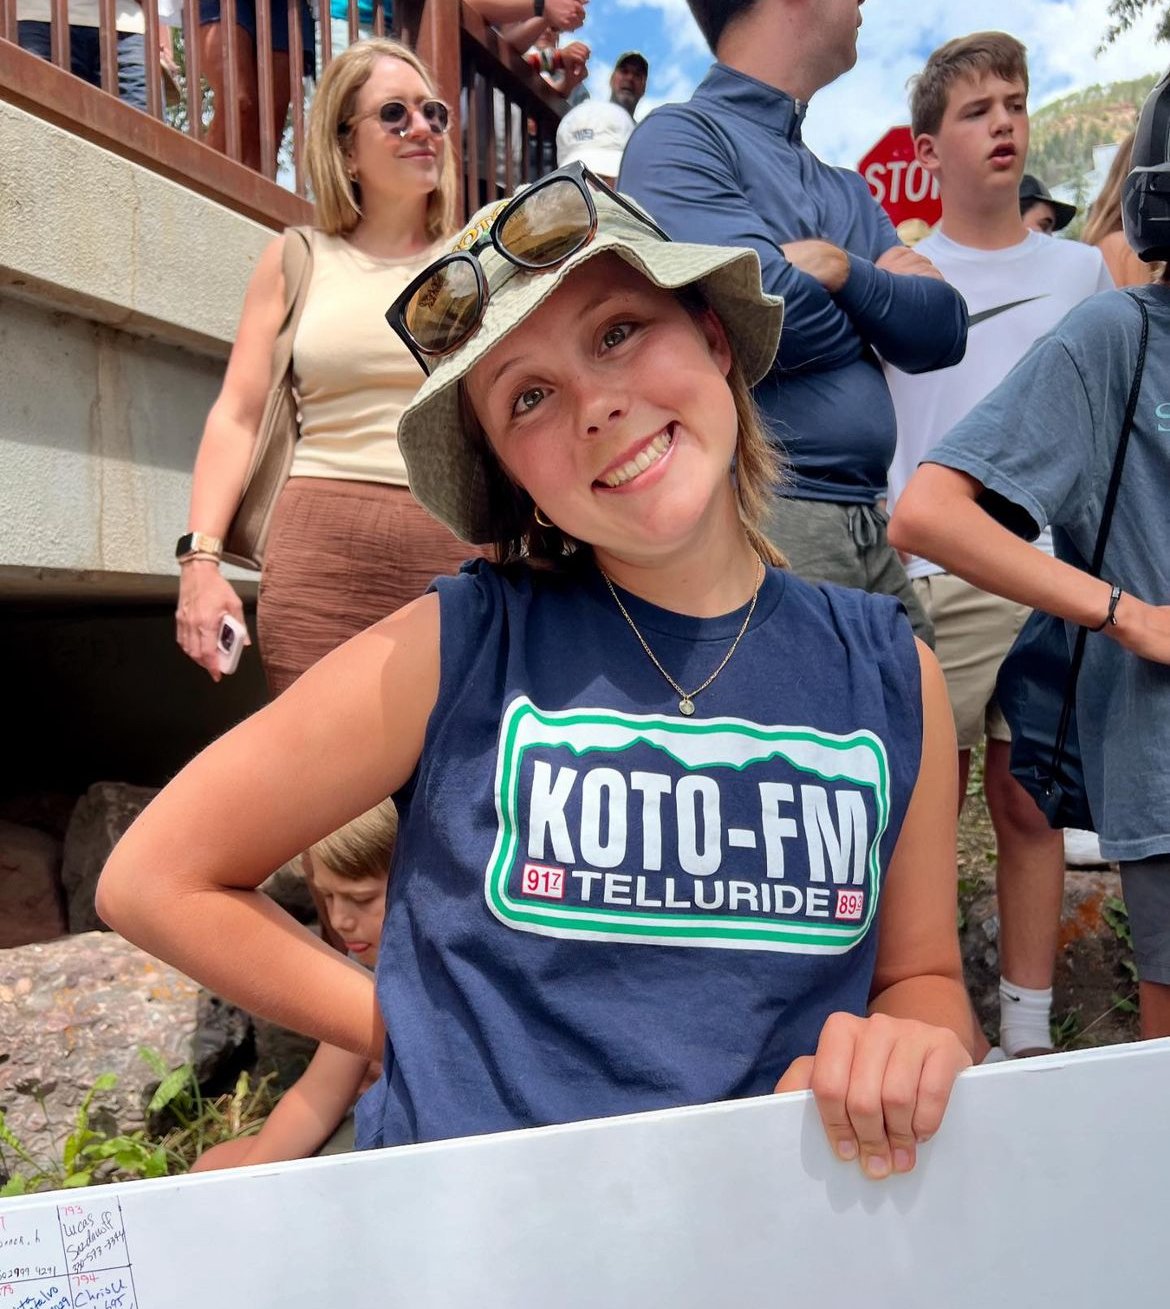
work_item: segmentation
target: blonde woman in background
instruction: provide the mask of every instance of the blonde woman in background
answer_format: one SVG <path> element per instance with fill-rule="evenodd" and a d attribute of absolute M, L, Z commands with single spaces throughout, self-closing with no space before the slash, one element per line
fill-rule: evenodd
<path fill-rule="evenodd" d="M 316 204 L 310 288 L 294 341 L 294 376 L 303 419 L 291 475 L 277 506 L 260 583 L 258 622 L 261 657 L 270 692 L 278 696 L 310 665 L 347 639 L 421 594 L 436 574 L 453 572 L 471 551 L 417 504 L 410 492 L 396 437 L 399 416 L 423 379 L 417 365 L 385 323 L 385 309 L 418 271 L 434 258 L 453 225 L 456 159 L 447 138 L 448 108 L 438 99 L 430 72 L 411 50 L 391 40 L 373 39 L 352 45 L 329 64 L 314 100 L 309 124 L 307 166 Z M 246 293 L 239 329 L 219 396 L 209 414 L 195 464 L 177 612 L 177 638 L 185 653 L 217 680 L 216 636 L 225 612 L 243 623 L 242 602 L 220 572 L 219 545 L 238 505 L 269 386 L 274 343 L 285 311 L 282 235 L 263 251 Z"/>
<path fill-rule="evenodd" d="M 1122 227 L 1121 195 L 1124 182 L 1130 170 L 1135 133 L 1131 131 L 1118 147 L 1101 193 L 1091 206 L 1082 237 L 1083 242 L 1099 248 L 1117 287 L 1145 285 L 1159 279 L 1158 267 L 1142 262 L 1128 245 Z"/>
<path fill-rule="evenodd" d="M 303 427 L 290 478 L 277 508 L 261 581 L 258 619 L 262 662 L 274 696 L 341 641 L 420 594 L 436 573 L 454 571 L 468 550 L 420 507 L 410 494 L 396 438 L 397 420 L 423 376 L 384 321 L 385 308 L 436 252 L 452 225 L 455 161 L 446 137 L 446 108 L 437 99 L 429 72 L 411 51 L 391 40 L 368 40 L 348 48 L 329 66 L 314 101 L 309 128 L 308 169 L 316 200 L 312 280 L 294 343 L 294 369 Z M 264 250 L 248 288 L 237 337 L 220 394 L 209 415 L 195 465 L 188 530 L 221 541 L 236 510 L 268 391 L 273 347 L 285 307 L 282 236 Z M 215 647 L 220 616 L 226 612 L 243 622 L 241 600 L 220 573 L 215 548 L 182 562 L 177 632 L 182 649 L 218 681 Z"/>

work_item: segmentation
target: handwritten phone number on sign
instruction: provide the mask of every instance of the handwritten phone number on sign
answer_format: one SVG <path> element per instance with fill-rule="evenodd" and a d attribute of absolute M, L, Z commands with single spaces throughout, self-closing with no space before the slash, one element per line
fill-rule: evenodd
<path fill-rule="evenodd" d="M 96 1203 L 79 1202 L 0 1214 L 0 1253 L 35 1252 L 35 1257 L 20 1263 L 0 1264 L 0 1309 L 136 1309 L 132 1272 L 126 1252 L 126 1238 L 120 1206 L 104 1200 Z"/>

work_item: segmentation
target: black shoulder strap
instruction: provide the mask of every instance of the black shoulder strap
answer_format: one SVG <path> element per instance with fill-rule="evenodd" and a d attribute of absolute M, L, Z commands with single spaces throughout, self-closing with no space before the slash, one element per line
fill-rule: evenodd
<path fill-rule="evenodd" d="M 1118 495 L 1127 450 L 1143 379 L 1148 338 L 1149 319 L 1146 305 L 1140 297 L 1127 291 L 1128 295 L 1138 307 L 1141 315 L 1141 332 L 1138 354 L 1105 500 L 1091 564 L 1091 574 L 1100 577 L 1113 515 Z M 1050 790 L 1055 781 L 1063 755 L 1075 705 L 1075 691 L 1084 654 L 1088 630 L 1081 626 L 1076 636 L 1061 713 L 1055 738 L 1048 785 Z"/>
<path fill-rule="evenodd" d="M 1138 355 L 1110 480 L 1102 513 L 1102 517 L 1090 569 L 1094 576 L 1100 576 L 1107 541 L 1120 484 L 1127 449 L 1141 388 L 1146 356 L 1149 322 L 1148 311 L 1143 299 L 1127 290 L 1126 295 L 1137 305 L 1141 315 L 1141 332 Z"/>

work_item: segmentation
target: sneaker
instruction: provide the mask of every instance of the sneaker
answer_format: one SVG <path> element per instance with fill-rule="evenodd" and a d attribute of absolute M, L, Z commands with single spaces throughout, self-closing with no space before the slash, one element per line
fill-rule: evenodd
<path fill-rule="evenodd" d="M 1108 867 L 1109 861 L 1102 856 L 1097 835 L 1093 832 L 1079 829 L 1065 829 L 1063 834 L 1065 861 L 1066 867 L 1076 868 Z"/>
<path fill-rule="evenodd" d="M 1003 1049 L 999 1046 L 992 1046 L 984 1057 L 980 1063 L 987 1065 L 1007 1061 L 1009 1057 Z"/>

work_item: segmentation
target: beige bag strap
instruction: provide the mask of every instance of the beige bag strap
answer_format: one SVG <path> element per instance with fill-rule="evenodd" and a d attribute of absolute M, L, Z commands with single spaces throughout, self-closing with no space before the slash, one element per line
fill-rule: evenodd
<path fill-rule="evenodd" d="M 297 326 L 307 297 L 312 271 L 311 229 L 303 227 L 290 227 L 285 230 L 282 257 L 282 266 L 286 299 L 285 314 L 274 344 L 272 378 L 272 388 L 277 387 L 285 380 L 292 366 L 293 344 Z"/>

